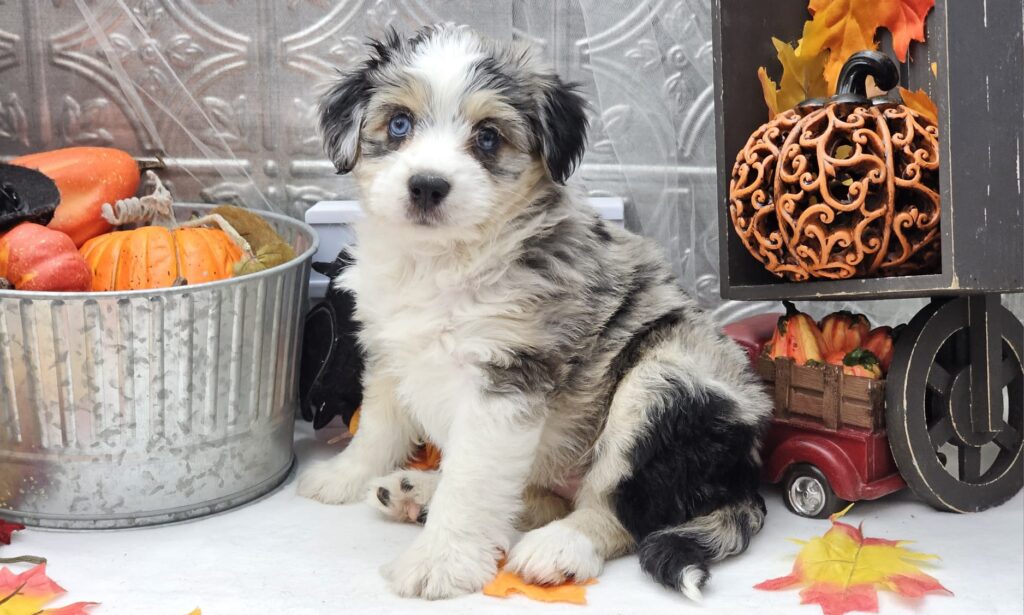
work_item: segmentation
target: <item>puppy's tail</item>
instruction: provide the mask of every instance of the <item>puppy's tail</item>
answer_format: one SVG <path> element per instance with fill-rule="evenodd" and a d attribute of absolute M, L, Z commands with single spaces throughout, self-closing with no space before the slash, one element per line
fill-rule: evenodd
<path fill-rule="evenodd" d="M 680 525 L 659 530 L 651 533 L 638 542 L 638 554 L 641 568 L 662 585 L 679 591 L 694 601 L 701 601 L 701 589 L 710 576 L 709 564 L 731 555 L 739 554 L 746 549 L 752 536 L 761 530 L 766 512 L 764 500 L 756 492 L 751 498 L 738 503 L 725 506 Z"/>

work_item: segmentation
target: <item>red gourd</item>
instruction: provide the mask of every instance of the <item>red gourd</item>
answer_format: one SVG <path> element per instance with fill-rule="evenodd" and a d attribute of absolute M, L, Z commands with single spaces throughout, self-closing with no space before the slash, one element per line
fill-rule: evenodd
<path fill-rule="evenodd" d="M 886 326 L 881 326 L 871 331 L 866 338 L 863 344 L 864 348 L 872 352 L 879 360 L 883 373 L 887 373 L 894 354 L 894 349 L 893 328 Z"/>
<path fill-rule="evenodd" d="M 89 239 L 111 231 L 112 227 L 101 215 L 102 205 L 133 196 L 137 191 L 140 179 L 137 163 L 128 153 L 114 148 L 90 147 L 72 147 L 22 156 L 11 160 L 11 164 L 36 169 L 52 179 L 60 192 L 60 202 L 48 227 L 66 233 L 79 248 Z"/>
<path fill-rule="evenodd" d="M 0 278 L 7 278 L 17 290 L 34 291 L 86 291 L 90 289 L 92 276 L 88 265 L 76 248 L 73 241 L 64 233 L 33 223 L 22 223 L 0 238 Z"/>

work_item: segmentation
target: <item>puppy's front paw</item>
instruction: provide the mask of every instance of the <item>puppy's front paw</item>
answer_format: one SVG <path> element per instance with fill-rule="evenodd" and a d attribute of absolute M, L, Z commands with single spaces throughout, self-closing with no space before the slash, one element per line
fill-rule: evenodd
<path fill-rule="evenodd" d="M 300 473 L 297 486 L 297 494 L 328 504 L 342 504 L 360 500 L 364 496 L 368 483 L 374 478 L 371 472 L 361 465 L 347 461 L 342 458 L 336 458 L 331 460 L 313 464 Z"/>
<path fill-rule="evenodd" d="M 428 511 L 428 505 L 436 489 L 440 477 L 440 473 L 415 470 L 401 470 L 384 477 L 371 481 L 367 501 L 373 506 L 395 521 L 425 523 Z"/>
<path fill-rule="evenodd" d="M 448 598 L 479 591 L 496 576 L 498 554 L 492 544 L 481 545 L 455 537 L 433 533 L 429 529 L 424 531 L 409 549 L 395 561 L 382 569 L 382 573 L 395 593 L 405 597 L 418 597 L 431 600 Z"/>
<path fill-rule="evenodd" d="M 571 578 L 582 581 L 598 576 L 602 570 L 604 562 L 590 539 L 579 531 L 562 521 L 555 521 L 539 529 L 528 532 L 512 549 L 508 561 L 507 567 L 531 583 L 544 584 L 560 584 Z"/>

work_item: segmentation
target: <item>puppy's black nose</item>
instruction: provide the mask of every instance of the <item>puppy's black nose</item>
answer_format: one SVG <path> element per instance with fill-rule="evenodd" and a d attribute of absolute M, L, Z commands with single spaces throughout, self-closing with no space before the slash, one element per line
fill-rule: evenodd
<path fill-rule="evenodd" d="M 433 209 L 440 204 L 450 191 L 450 183 L 442 177 L 434 175 L 417 174 L 411 177 L 408 183 L 410 197 L 413 204 L 424 211 Z"/>

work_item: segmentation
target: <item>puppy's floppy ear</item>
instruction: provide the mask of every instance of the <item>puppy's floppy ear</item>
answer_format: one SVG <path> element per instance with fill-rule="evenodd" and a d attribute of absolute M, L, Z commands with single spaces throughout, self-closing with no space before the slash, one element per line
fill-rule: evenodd
<path fill-rule="evenodd" d="M 577 90 L 579 84 L 565 83 L 556 75 L 550 75 L 542 81 L 538 97 L 538 133 L 541 153 L 552 179 L 563 185 L 571 175 L 582 158 L 585 150 L 588 121 L 585 113 L 587 104 Z"/>
<path fill-rule="evenodd" d="M 373 92 L 373 86 L 370 79 L 371 73 L 390 61 L 394 53 L 403 43 L 395 30 L 391 28 L 383 40 L 371 40 L 371 55 L 365 62 L 353 71 L 343 75 L 327 92 L 320 101 L 319 110 L 320 115 L 319 124 L 325 150 L 340 174 L 348 173 L 354 166 L 359 154 L 359 137 L 366 106 Z"/>

